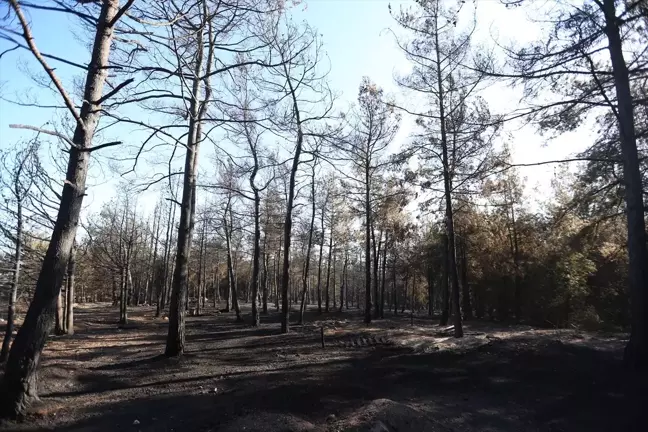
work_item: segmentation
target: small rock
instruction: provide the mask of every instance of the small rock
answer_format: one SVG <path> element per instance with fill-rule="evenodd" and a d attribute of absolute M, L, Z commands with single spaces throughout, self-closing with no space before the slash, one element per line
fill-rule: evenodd
<path fill-rule="evenodd" d="M 326 421 L 329 423 L 335 422 L 337 419 L 335 415 L 336 414 L 330 414 L 329 416 L 328 414 Z"/>
<path fill-rule="evenodd" d="M 218 391 L 218 390 L 215 386 L 212 391 L 212 393 L 217 393 Z"/>
<path fill-rule="evenodd" d="M 138 421 L 137 419 L 133 421 L 133 425 L 138 425 L 140 424 L 139 419 Z"/>

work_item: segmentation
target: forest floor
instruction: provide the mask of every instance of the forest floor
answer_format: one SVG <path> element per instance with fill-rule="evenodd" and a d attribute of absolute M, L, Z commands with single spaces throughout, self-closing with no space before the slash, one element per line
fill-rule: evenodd
<path fill-rule="evenodd" d="M 307 311 L 306 326 L 294 326 L 289 334 L 281 335 L 277 311 L 263 317 L 260 329 L 234 322 L 234 315 L 209 309 L 200 317 L 188 317 L 186 353 L 180 360 L 162 357 L 168 324 L 164 318 L 154 318 L 154 307 L 131 307 L 128 327 L 117 329 L 117 309 L 107 304 L 91 304 L 75 307 L 75 335 L 50 337 L 44 352 L 40 372 L 40 402 L 23 422 L 0 424 L 0 430 L 121 431 L 223 431 L 228 432 L 331 431 L 413 432 L 438 431 L 627 431 L 640 424 L 638 415 L 645 415 L 639 404 L 642 383 L 628 377 L 621 361 L 626 335 L 558 330 L 544 330 L 521 326 L 507 326 L 475 321 L 465 324 L 466 337 L 461 340 L 452 339 L 452 328 L 443 328 L 427 317 L 391 316 L 365 327 L 357 310 L 318 315 L 314 309 Z M 325 335 L 325 349 L 320 344 L 321 327 Z M 249 323 L 249 307 L 243 308 Z"/>

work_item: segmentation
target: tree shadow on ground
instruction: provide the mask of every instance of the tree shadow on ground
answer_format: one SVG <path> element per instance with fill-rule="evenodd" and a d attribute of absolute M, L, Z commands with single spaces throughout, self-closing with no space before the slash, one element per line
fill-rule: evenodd
<path fill-rule="evenodd" d="M 529 334 L 507 339 L 493 340 L 486 345 L 464 352 L 442 351 L 423 354 L 389 345 L 344 349 L 334 346 L 318 347 L 317 326 L 284 335 L 278 334 L 278 324 L 265 324 L 261 328 L 233 325 L 230 317 L 222 314 L 192 318 L 188 324 L 188 353 L 180 359 L 162 357 L 163 341 L 157 353 L 144 342 L 157 339 L 164 330 L 156 325 L 144 326 L 138 334 L 127 334 L 130 345 L 110 348 L 111 360 L 101 357 L 101 346 L 89 351 L 97 355 L 96 364 L 77 370 L 74 387 L 44 391 L 45 399 L 63 406 L 55 416 L 33 419 L 33 423 L 9 425 L 8 430 L 55 428 L 62 431 L 104 431 L 121 430 L 154 431 L 218 431 L 238 418 L 263 412 L 296 416 L 317 425 L 326 425 L 332 414 L 337 420 L 353 417 L 372 400 L 384 398 L 417 407 L 449 431 L 586 431 L 591 432 L 643 430 L 645 414 L 639 405 L 645 395 L 645 381 L 631 383 L 623 367 L 619 343 L 581 346 Z M 43 366 L 60 365 L 66 374 L 71 364 L 85 364 L 59 348 Z M 355 320 L 357 315 L 341 313 L 341 319 Z M 398 325 L 386 321 L 383 326 Z"/>

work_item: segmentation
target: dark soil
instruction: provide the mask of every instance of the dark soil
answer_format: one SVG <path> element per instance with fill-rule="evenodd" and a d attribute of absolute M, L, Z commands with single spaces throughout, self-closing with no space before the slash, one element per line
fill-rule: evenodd
<path fill-rule="evenodd" d="M 0 424 L 0 430 L 123 431 L 450 431 L 613 431 L 642 430 L 645 399 L 631 395 L 642 395 L 642 380 L 629 376 L 622 363 L 624 336 L 497 326 L 479 322 L 466 324 L 467 339 L 457 342 L 431 320 L 419 316 L 410 326 L 410 317 L 391 317 L 366 328 L 356 311 L 318 315 L 313 310 L 307 313 L 308 326 L 294 327 L 290 334 L 280 335 L 277 312 L 262 317 L 261 328 L 235 323 L 233 314 L 222 314 L 210 309 L 201 317 L 188 317 L 187 352 L 180 360 L 162 357 L 168 324 L 163 318 L 154 318 L 154 307 L 131 308 L 129 326 L 117 328 L 117 309 L 105 304 L 79 306 L 76 311 L 76 335 L 51 337 L 45 350 L 40 370 L 41 402 L 23 422 Z M 326 348 L 321 348 L 320 327 L 324 327 Z"/>

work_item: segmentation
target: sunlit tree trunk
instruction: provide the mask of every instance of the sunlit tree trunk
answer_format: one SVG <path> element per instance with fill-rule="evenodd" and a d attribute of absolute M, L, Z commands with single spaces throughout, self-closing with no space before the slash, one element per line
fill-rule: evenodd
<path fill-rule="evenodd" d="M 13 343 L 6 366 L 3 380 L 0 386 L 0 417 L 12 417 L 24 415 L 30 402 L 37 398 L 37 383 L 36 372 L 45 342 L 54 325 L 57 299 L 66 270 L 75 235 L 84 196 L 86 192 L 85 185 L 94 133 L 102 110 L 96 104 L 102 97 L 104 84 L 108 73 L 108 59 L 113 38 L 114 20 L 118 11 L 119 4 L 118 0 L 106 0 L 101 3 L 101 11 L 97 21 L 94 43 L 86 77 L 83 100 L 73 138 L 74 147 L 70 148 L 65 185 L 62 192 L 56 221 L 37 281 L 33 298 L 21 327 Z M 21 22 L 27 43 L 34 43 L 27 35 L 31 33 L 26 20 L 22 15 Z M 20 10 L 17 0 L 10 0 L 11 7 L 17 15 Z"/>

